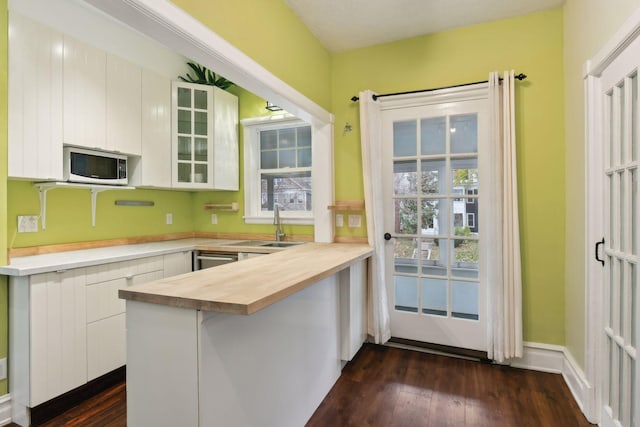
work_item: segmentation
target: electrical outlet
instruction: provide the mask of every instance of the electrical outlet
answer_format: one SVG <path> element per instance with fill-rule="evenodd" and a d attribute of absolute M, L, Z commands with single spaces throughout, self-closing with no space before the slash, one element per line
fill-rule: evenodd
<path fill-rule="evenodd" d="M 7 377 L 7 360 L 6 358 L 2 358 L 1 360 L 0 358 L 0 381 L 6 379 Z"/>
<path fill-rule="evenodd" d="M 17 216 L 18 222 L 18 233 L 33 232 L 38 232 L 38 215 L 27 215 L 25 216 Z"/>
<path fill-rule="evenodd" d="M 357 228 L 362 226 L 361 219 L 361 215 L 349 215 L 348 217 L 349 227 L 353 228 Z"/>
<path fill-rule="evenodd" d="M 335 223 L 336 227 L 343 227 L 344 225 L 344 216 L 341 214 L 336 214 L 335 217 Z"/>
<path fill-rule="evenodd" d="M 173 221 L 172 213 L 167 213 L 166 216 L 166 223 L 167 225 L 171 225 Z"/>
<path fill-rule="evenodd" d="M 217 214 L 211 214 L 211 224 L 214 225 L 218 223 Z"/>

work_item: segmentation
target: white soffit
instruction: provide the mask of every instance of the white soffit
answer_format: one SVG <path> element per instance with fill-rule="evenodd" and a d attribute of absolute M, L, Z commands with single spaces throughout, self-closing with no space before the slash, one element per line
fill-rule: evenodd
<path fill-rule="evenodd" d="M 566 0 L 284 0 L 328 50 L 336 52 L 384 43 L 469 25 L 498 20 L 559 7 L 564 4 Z"/>

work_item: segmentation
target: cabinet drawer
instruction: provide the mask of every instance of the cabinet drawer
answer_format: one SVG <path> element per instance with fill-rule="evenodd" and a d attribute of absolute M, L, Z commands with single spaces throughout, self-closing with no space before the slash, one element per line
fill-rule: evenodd
<path fill-rule="evenodd" d="M 120 278 L 104 282 L 88 285 L 86 291 L 87 323 L 89 323 L 125 312 L 125 301 L 118 297 L 118 290 L 132 285 L 144 283 L 163 278 L 163 270 L 155 271 L 136 275 L 129 278 Z"/>
<path fill-rule="evenodd" d="M 91 323 L 87 325 L 87 368 L 88 380 L 90 381 L 121 366 L 125 365 L 126 361 L 126 317 L 125 313 L 114 316 Z"/>
<path fill-rule="evenodd" d="M 87 284 L 99 283 L 121 278 L 132 278 L 136 275 L 156 271 L 163 270 L 163 256 L 155 256 L 138 259 L 111 263 L 86 268 L 86 276 Z"/>

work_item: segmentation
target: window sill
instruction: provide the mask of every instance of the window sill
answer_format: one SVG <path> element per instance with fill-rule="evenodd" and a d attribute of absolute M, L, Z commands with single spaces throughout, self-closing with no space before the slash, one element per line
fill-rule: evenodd
<path fill-rule="evenodd" d="M 286 217 L 280 216 L 281 224 L 288 225 L 314 225 L 314 219 L 312 216 L 304 217 Z M 274 224 L 273 216 L 245 216 L 244 220 L 246 224 Z"/>

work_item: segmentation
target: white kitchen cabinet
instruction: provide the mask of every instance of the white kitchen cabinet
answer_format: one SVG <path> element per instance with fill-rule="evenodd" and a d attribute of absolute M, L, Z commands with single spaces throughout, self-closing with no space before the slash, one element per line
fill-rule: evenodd
<path fill-rule="evenodd" d="M 65 35 L 64 40 L 64 79 L 63 142 L 67 144 L 95 148 L 106 149 L 106 53 L 98 49 Z"/>
<path fill-rule="evenodd" d="M 142 69 L 142 89 L 141 100 L 142 104 L 141 143 L 141 157 L 137 172 L 136 185 L 171 188 L 171 174 L 167 171 L 172 162 L 171 155 L 171 79 L 148 70 Z"/>
<path fill-rule="evenodd" d="M 111 54 L 107 54 L 106 63 L 106 148 L 110 151 L 115 151 L 135 155 L 141 155 L 141 67 Z"/>
<path fill-rule="evenodd" d="M 238 190 L 239 174 L 237 129 L 238 119 L 237 97 L 216 87 L 176 81 L 172 83 L 172 186 L 177 188 L 204 189 Z"/>
<path fill-rule="evenodd" d="M 164 277 L 170 277 L 186 273 L 192 271 L 192 252 L 190 251 L 181 252 L 172 254 L 164 255 Z"/>
<path fill-rule="evenodd" d="M 12 178 L 24 178 L 42 180 L 58 180 L 62 179 L 63 44 L 63 35 L 18 14 L 11 12 L 9 19 L 8 112 L 8 176 Z"/>
<path fill-rule="evenodd" d="M 85 286 L 84 269 L 76 269 L 63 272 L 45 273 L 31 276 L 30 283 L 23 286 L 29 286 L 30 298 L 30 339 L 31 343 L 30 360 L 30 406 L 34 406 L 86 383 L 87 377 Z M 20 379 L 12 378 L 12 381 Z"/>

